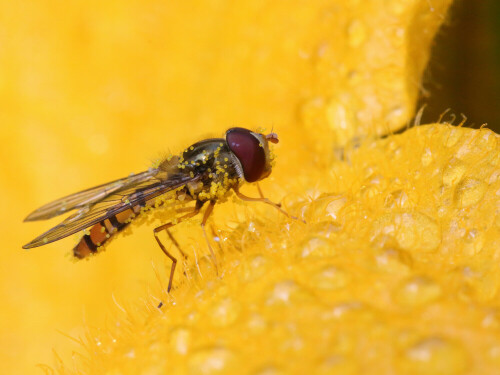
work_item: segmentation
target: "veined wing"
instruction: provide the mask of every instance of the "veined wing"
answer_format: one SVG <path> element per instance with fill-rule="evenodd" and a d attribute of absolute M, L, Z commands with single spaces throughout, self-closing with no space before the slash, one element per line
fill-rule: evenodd
<path fill-rule="evenodd" d="M 79 192 L 70 195 L 59 199 L 43 206 L 34 211 L 25 218 L 24 221 L 46 220 L 70 211 L 76 209 L 87 207 L 104 199 L 114 193 L 127 188 L 152 179 L 159 173 L 158 169 L 152 169 L 150 170 L 113 181 Z"/>
<path fill-rule="evenodd" d="M 75 213 L 53 228 L 39 236 L 22 248 L 27 249 L 44 245 L 66 237 L 92 226 L 121 212 L 143 204 L 147 201 L 155 198 L 168 192 L 185 185 L 189 182 L 198 180 L 201 176 L 193 176 L 180 174 L 176 174 L 167 178 L 162 178 L 156 175 L 128 185 L 126 188 L 122 188 L 94 204 L 87 205 L 81 208 Z"/>

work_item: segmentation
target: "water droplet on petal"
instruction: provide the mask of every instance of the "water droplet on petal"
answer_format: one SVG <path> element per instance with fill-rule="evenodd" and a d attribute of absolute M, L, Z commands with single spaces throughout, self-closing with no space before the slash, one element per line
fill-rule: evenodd
<path fill-rule="evenodd" d="M 219 301 L 209 309 L 208 313 L 211 318 L 211 321 L 213 325 L 221 327 L 223 326 L 227 326 L 235 322 L 239 315 L 241 308 L 239 303 L 228 297 L 227 297 Z"/>
<path fill-rule="evenodd" d="M 193 353 L 189 358 L 188 362 L 189 374 L 198 374 L 205 375 L 229 373 L 237 373 L 237 362 L 233 352 L 223 347 L 212 347 L 199 350 Z"/>
<path fill-rule="evenodd" d="M 309 294 L 295 282 L 291 280 L 285 280 L 275 284 L 267 300 L 267 304 L 272 306 L 281 305 L 289 305 L 293 304 L 300 303 L 311 300 L 311 295 Z"/>
<path fill-rule="evenodd" d="M 320 237 L 311 237 L 306 239 L 299 248 L 299 256 L 305 258 L 311 256 L 323 257 L 328 256 L 334 255 L 335 251 L 333 247 L 333 243 L 328 239 Z"/>
<path fill-rule="evenodd" d="M 492 329 L 496 329 L 496 330 L 500 329 L 500 311 L 496 310 L 495 310 L 488 312 L 481 322 L 481 326 L 485 328 Z"/>
<path fill-rule="evenodd" d="M 466 170 L 465 164 L 460 160 L 456 158 L 452 158 L 451 160 L 447 162 L 446 166 L 443 171 L 443 175 L 442 179 L 445 186 L 452 186 L 458 183 L 462 178 Z"/>
<path fill-rule="evenodd" d="M 468 359 L 465 350 L 457 343 L 451 342 L 447 340 L 439 338 L 427 338 L 406 349 L 401 362 L 400 362 L 402 373 L 420 375 L 459 375 L 464 374 L 468 366 Z"/>
<path fill-rule="evenodd" d="M 468 229 L 465 235 L 463 243 L 464 254 L 468 256 L 472 256 L 478 254 L 482 250 L 485 243 L 485 232 L 477 229 Z"/>
<path fill-rule="evenodd" d="M 430 149 L 431 148 L 425 148 L 423 153 L 422 154 L 421 158 L 421 162 L 424 167 L 429 165 L 433 160 L 434 158 Z"/>
<path fill-rule="evenodd" d="M 261 255 L 257 255 L 252 257 L 243 263 L 242 267 L 238 269 L 240 273 L 242 280 L 248 282 L 252 282 L 264 276 L 272 267 L 272 261 L 268 258 Z"/>
<path fill-rule="evenodd" d="M 410 271 L 413 263 L 412 258 L 410 254 L 404 251 L 395 249 L 385 249 L 375 256 L 376 265 L 379 269 L 394 275 L 407 275 Z"/>
<path fill-rule="evenodd" d="M 343 270 L 331 265 L 327 265 L 313 271 L 310 280 L 311 287 L 329 291 L 341 288 L 347 285 L 349 278 L 349 274 Z"/>
<path fill-rule="evenodd" d="M 255 313 L 253 313 L 249 318 L 247 324 L 248 330 L 253 333 L 256 334 L 261 334 L 265 332 L 268 328 L 268 324 L 264 317 L 259 314 Z"/>
<path fill-rule="evenodd" d="M 374 222 L 372 237 L 372 241 L 382 236 L 393 236 L 401 249 L 408 251 L 413 250 L 417 250 L 429 252 L 436 250 L 441 242 L 441 232 L 439 227 L 435 221 L 426 215 L 418 212 L 413 212 L 409 213 L 393 213 L 384 215 Z"/>
<path fill-rule="evenodd" d="M 322 319 L 325 320 L 332 320 L 354 321 L 358 324 L 362 324 L 364 322 L 372 320 L 374 316 L 372 309 L 362 303 L 358 301 L 351 301 L 349 302 L 341 303 L 336 305 L 331 309 L 323 314 Z"/>
<path fill-rule="evenodd" d="M 462 136 L 462 129 L 455 128 L 451 128 L 449 132 L 445 133 L 445 137 L 444 144 L 447 147 L 453 147 L 459 140 Z"/>
<path fill-rule="evenodd" d="M 470 206 L 475 204 L 479 202 L 483 197 L 485 193 L 487 187 L 485 183 L 481 181 L 470 178 L 464 178 L 456 187 L 454 199 L 458 207 L 462 208 Z"/>
<path fill-rule="evenodd" d="M 420 276 L 417 276 L 403 282 L 396 290 L 395 298 L 400 305 L 411 307 L 418 307 L 432 302 L 438 299 L 442 295 L 442 290 L 439 284 L 428 278 Z"/>
<path fill-rule="evenodd" d="M 172 350 L 176 353 L 183 355 L 187 354 L 192 340 L 192 336 L 191 332 L 188 328 L 182 327 L 177 327 L 172 330 L 169 335 L 170 342 L 169 342 L 171 350 Z"/>

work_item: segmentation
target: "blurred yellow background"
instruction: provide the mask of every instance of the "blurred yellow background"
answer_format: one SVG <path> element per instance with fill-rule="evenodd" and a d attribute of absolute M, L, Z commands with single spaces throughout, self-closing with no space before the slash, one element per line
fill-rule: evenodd
<path fill-rule="evenodd" d="M 210 135 L 220 136 L 230 126 L 274 128 L 280 136 L 277 168 L 263 186 L 271 199 L 279 200 L 287 193 L 301 194 L 323 184 L 320 173 L 307 177 L 311 168 L 326 168 L 335 154 L 333 145 L 342 146 L 358 136 L 388 133 L 405 125 L 414 115 L 420 80 L 428 59 L 430 43 L 445 14 L 450 1 L 415 0 L 403 5 L 400 1 L 365 1 L 263 2 L 129 1 L 123 2 L 76 1 L 8 2 L 0 3 L 0 121 L 1 136 L 0 194 L 4 211 L 2 222 L 3 248 L 1 259 L 0 362 L 5 373 L 36 374 L 36 363 L 52 363 L 53 347 L 71 368 L 71 354 L 82 349 L 65 335 L 82 336 L 85 324 L 92 327 L 106 327 L 118 304 L 134 310 L 158 284 L 152 264 L 156 264 L 163 277 L 168 264 L 153 239 L 151 226 L 135 227 L 133 236 L 115 240 L 104 253 L 88 261 L 72 263 L 70 251 L 76 239 L 71 238 L 37 249 L 23 251 L 20 246 L 57 223 L 59 218 L 46 222 L 21 224 L 24 217 L 38 206 L 70 193 L 146 169 L 155 158 L 169 151 L 175 152 L 195 141 Z M 198 239 L 197 233 L 183 235 Z"/>

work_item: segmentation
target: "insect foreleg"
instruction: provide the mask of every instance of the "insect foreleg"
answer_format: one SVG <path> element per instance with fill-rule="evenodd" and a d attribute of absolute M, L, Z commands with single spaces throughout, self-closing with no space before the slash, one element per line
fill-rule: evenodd
<path fill-rule="evenodd" d="M 274 202 L 273 202 L 267 198 L 263 197 L 259 198 L 254 198 L 246 196 L 241 193 L 236 189 L 234 189 L 236 195 L 241 199 L 245 201 L 262 202 L 268 204 L 272 206 L 288 217 L 295 220 L 301 220 L 296 217 L 291 215 L 287 212 L 281 208 L 281 205 Z"/>
<path fill-rule="evenodd" d="M 259 183 L 257 181 L 256 184 L 260 197 L 260 198 L 265 199 L 265 197 L 262 191 Z M 281 207 L 281 203 L 274 203 L 279 207 Z"/>

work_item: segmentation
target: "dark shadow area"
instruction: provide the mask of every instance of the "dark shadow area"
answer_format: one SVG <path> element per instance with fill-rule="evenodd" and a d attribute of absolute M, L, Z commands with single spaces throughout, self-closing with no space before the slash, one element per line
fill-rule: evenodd
<path fill-rule="evenodd" d="M 424 76 L 424 90 L 421 94 L 417 110 L 426 104 L 421 123 L 436 122 L 445 110 L 451 109 L 442 120 L 451 121 L 453 113 L 456 117 L 455 124 L 460 123 L 463 113 L 467 118 L 466 126 L 477 128 L 486 122 L 491 129 L 500 134 L 500 0 L 457 0 L 452 7 L 446 21 L 435 39 L 429 64 Z"/>

